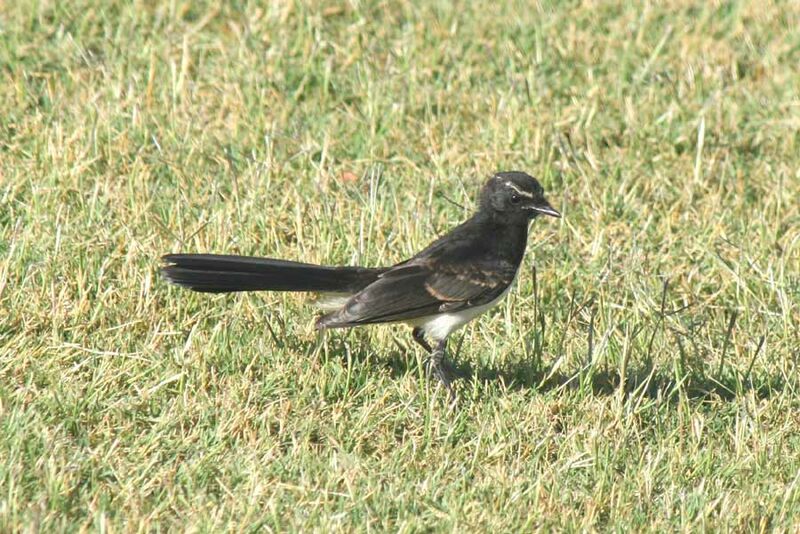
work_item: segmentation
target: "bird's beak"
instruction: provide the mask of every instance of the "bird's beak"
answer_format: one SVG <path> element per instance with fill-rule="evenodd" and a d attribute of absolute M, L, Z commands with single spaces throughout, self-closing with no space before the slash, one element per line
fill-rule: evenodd
<path fill-rule="evenodd" d="M 558 218 L 562 215 L 545 200 L 543 199 L 541 203 L 531 206 L 530 209 L 535 212 L 541 214 Z"/>

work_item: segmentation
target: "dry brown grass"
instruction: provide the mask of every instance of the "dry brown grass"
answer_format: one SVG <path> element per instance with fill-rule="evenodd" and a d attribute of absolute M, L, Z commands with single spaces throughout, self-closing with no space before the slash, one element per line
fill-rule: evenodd
<path fill-rule="evenodd" d="M 800 337 L 800 176 L 799 115 L 800 9 L 791 2 L 684 2 L 610 7 L 607 2 L 461 5 L 275 2 L 271 4 L 110 2 L 12 2 L 0 7 L 0 421 L 0 530 L 429 530 L 794 530 L 798 527 L 800 447 L 797 362 Z M 481 181 L 495 170 L 512 167 L 538 174 L 563 217 L 560 223 L 537 221 L 520 281 L 503 306 L 464 331 L 457 360 L 473 374 L 460 385 L 461 408 L 449 412 L 440 393 L 428 388 L 408 332 L 388 326 L 315 338 L 312 312 L 298 295 L 201 296 L 167 287 L 155 274 L 160 253 L 182 250 L 254 254 L 332 263 L 384 264 L 399 261 L 466 216 Z"/>

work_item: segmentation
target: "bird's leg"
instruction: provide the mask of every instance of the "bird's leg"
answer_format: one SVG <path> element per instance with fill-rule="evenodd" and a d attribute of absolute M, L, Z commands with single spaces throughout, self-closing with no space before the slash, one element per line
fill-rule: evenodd
<path fill-rule="evenodd" d="M 429 375 L 432 374 L 441 382 L 448 391 L 452 399 L 454 396 L 454 391 L 452 387 L 453 375 L 452 370 L 445 359 L 446 355 L 446 340 L 438 341 L 434 350 L 425 338 L 425 334 L 423 329 L 419 327 L 415 327 L 412 332 L 412 336 L 415 342 L 421 346 L 430 356 L 427 363 L 427 370 Z"/>
<path fill-rule="evenodd" d="M 434 375 L 439 380 L 452 396 L 454 392 L 452 388 L 453 377 L 452 370 L 446 361 L 446 349 L 447 341 L 446 339 L 438 341 L 429 359 L 428 368 L 429 373 Z"/>
<path fill-rule="evenodd" d="M 426 340 L 424 336 L 424 330 L 419 327 L 414 327 L 412 331 L 412 336 L 414 341 L 419 345 L 430 355 L 432 351 L 432 348 Z"/>

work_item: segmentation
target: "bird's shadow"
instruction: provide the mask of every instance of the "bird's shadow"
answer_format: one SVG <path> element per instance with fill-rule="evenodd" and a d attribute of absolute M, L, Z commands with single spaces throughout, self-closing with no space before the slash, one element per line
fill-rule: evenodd
<path fill-rule="evenodd" d="M 753 394 L 760 399 L 769 398 L 782 392 L 786 386 L 783 377 L 762 374 L 747 376 L 727 372 L 719 376 L 710 376 L 701 369 L 691 369 L 678 374 L 650 364 L 637 365 L 632 362 L 624 375 L 617 369 L 600 368 L 589 365 L 574 371 L 561 371 L 532 358 L 511 361 L 501 365 L 477 366 L 470 362 L 452 358 L 449 363 L 457 379 L 457 387 L 461 388 L 475 383 L 484 388 L 501 387 L 507 391 L 533 390 L 544 393 L 555 390 L 575 390 L 590 391 L 593 395 L 606 396 L 619 393 L 656 400 L 674 402 L 681 398 L 701 401 L 706 400 L 732 401 L 746 394 Z M 421 373 L 420 366 L 425 357 L 417 357 L 417 350 L 397 343 L 397 349 L 386 353 L 376 354 L 368 349 L 368 343 L 351 344 L 346 351 L 343 344 L 348 342 L 343 340 L 328 354 L 347 360 L 345 354 L 349 351 L 351 364 L 386 366 L 392 378 L 400 378 L 412 373 Z"/>
<path fill-rule="evenodd" d="M 698 370 L 687 371 L 679 375 L 664 370 L 651 364 L 629 368 L 624 375 L 617 369 L 599 369 L 588 366 L 572 372 L 555 371 L 551 368 L 544 368 L 533 362 L 522 360 L 495 367 L 483 367 L 476 370 L 470 363 L 460 364 L 466 380 L 475 380 L 485 385 L 499 383 L 509 390 L 520 390 L 533 389 L 540 392 L 555 390 L 589 390 L 593 395 L 606 396 L 622 392 L 627 396 L 634 396 L 656 400 L 676 401 L 681 397 L 699 401 L 708 400 L 731 401 L 750 392 L 760 399 L 769 398 L 783 391 L 785 383 L 782 378 L 774 376 L 759 376 L 746 378 L 736 374 L 726 373 L 719 377 L 709 376 Z"/>

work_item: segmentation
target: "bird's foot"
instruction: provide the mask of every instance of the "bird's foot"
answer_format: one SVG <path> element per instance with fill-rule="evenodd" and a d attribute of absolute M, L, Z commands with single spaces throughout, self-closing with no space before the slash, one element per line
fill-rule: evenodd
<path fill-rule="evenodd" d="M 445 360 L 432 357 L 427 361 L 427 371 L 429 376 L 437 379 L 447 391 L 451 399 L 455 399 L 455 389 L 453 384 L 458 375 L 457 371 L 450 363 Z"/>
<path fill-rule="evenodd" d="M 444 387 L 448 392 L 451 401 L 455 401 L 455 391 L 453 386 L 453 382 L 457 376 L 455 368 L 449 364 L 446 358 L 446 339 L 438 341 L 427 362 L 426 368 L 429 376 L 435 377 Z"/>

